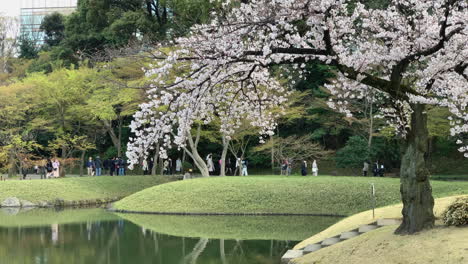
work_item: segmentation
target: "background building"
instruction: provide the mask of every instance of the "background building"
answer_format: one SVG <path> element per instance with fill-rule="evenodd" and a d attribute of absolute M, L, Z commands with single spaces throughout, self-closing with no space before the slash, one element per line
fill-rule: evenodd
<path fill-rule="evenodd" d="M 52 13 L 57 12 L 62 14 L 67 15 L 71 13 L 76 9 L 78 0 L 21 0 L 20 19 L 20 35 L 25 38 L 29 39 L 35 42 L 39 46 L 43 44 L 44 40 L 44 32 L 40 31 L 40 26 L 44 17 Z"/>

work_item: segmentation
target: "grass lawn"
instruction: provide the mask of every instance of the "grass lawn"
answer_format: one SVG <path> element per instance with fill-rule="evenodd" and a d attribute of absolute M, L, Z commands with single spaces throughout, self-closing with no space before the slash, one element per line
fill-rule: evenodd
<path fill-rule="evenodd" d="M 468 262 L 468 227 L 446 227 L 438 220 L 434 229 L 422 231 L 414 235 L 401 236 L 392 234 L 398 226 L 389 226 L 378 229 L 307 255 L 294 261 L 297 264 L 328 263 L 346 263 L 367 264 L 379 263 L 383 264 L 404 263 L 447 263 L 460 264 Z M 316 243 L 325 239 L 356 228 L 360 225 L 372 222 L 372 214 L 369 210 L 346 218 L 331 226 L 325 230 L 298 244 L 293 248 L 297 249 L 302 248 L 309 244 Z M 402 204 L 380 208 L 376 209 L 376 218 L 401 218 Z M 457 196 L 435 199 L 434 215 L 440 218 L 446 207 L 455 201 Z"/>
<path fill-rule="evenodd" d="M 399 179 L 364 177 L 334 177 L 330 176 L 312 177 L 258 176 L 260 177 L 219 177 L 205 178 L 174 182 L 150 188 L 129 196 L 114 204 L 115 208 L 121 210 L 153 212 L 209 213 L 288 213 L 337 214 L 348 215 L 367 210 L 371 208 L 370 195 L 370 184 L 375 183 L 377 201 L 376 208 L 400 202 Z M 440 197 L 468 193 L 468 182 L 462 182 L 432 181 L 433 192 L 435 197 Z"/>
<path fill-rule="evenodd" d="M 4 213 L 4 209 L 0 209 L 0 227 L 28 227 L 49 226 L 52 224 L 61 224 L 82 223 L 98 221 L 115 221 L 119 219 L 117 215 L 102 209 L 95 208 L 89 209 L 86 208 L 82 209 L 68 209 L 57 211 L 54 209 L 35 209 L 21 212 L 15 215 L 9 215 Z"/>
<path fill-rule="evenodd" d="M 154 215 L 129 214 L 119 214 L 119 216 L 138 225 L 154 231 L 158 233 L 182 237 L 192 237 L 196 238 L 200 237 L 212 239 L 243 240 L 272 240 L 299 241 L 307 238 L 312 234 L 319 232 L 340 220 L 342 218 L 334 217 L 300 216 L 192 216 Z"/>
<path fill-rule="evenodd" d="M 59 198 L 67 201 L 88 200 L 127 196 L 144 189 L 170 181 L 166 178 L 147 176 L 120 176 L 116 177 L 104 176 L 98 177 L 82 177 L 44 180 L 18 180 L 4 181 L 0 182 L 0 202 L 9 197 L 15 197 L 33 202 L 44 201 L 52 201 Z"/>

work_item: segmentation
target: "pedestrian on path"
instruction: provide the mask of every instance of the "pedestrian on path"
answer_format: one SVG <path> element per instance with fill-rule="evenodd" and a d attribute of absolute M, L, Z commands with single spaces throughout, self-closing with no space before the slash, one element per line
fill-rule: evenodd
<path fill-rule="evenodd" d="M 53 177 L 53 168 L 52 161 L 49 159 L 48 158 L 45 166 L 46 170 L 46 178 L 48 179 Z"/>
<path fill-rule="evenodd" d="M 97 176 L 101 176 L 102 174 L 102 162 L 100 158 L 100 156 L 96 156 L 95 165 L 95 175 Z"/>
<path fill-rule="evenodd" d="M 176 161 L 176 166 L 175 171 L 176 169 L 176 174 L 180 174 L 182 171 L 182 162 L 180 158 L 179 157 Z"/>
<path fill-rule="evenodd" d="M 53 177 L 58 178 L 60 175 L 60 163 L 56 157 L 52 163 L 53 171 Z"/>
<path fill-rule="evenodd" d="M 208 170 L 210 174 L 211 175 L 214 171 L 215 169 L 214 164 L 212 159 L 212 155 L 210 152 L 206 158 L 206 159 Z"/>
<path fill-rule="evenodd" d="M 313 177 L 314 176 L 318 176 L 318 168 L 316 160 L 314 160 L 312 166 Z"/>
<path fill-rule="evenodd" d="M 90 176 L 94 176 L 94 172 L 95 164 L 92 158 L 93 157 L 89 157 L 89 159 L 86 163 L 87 171 L 87 175 Z"/>
<path fill-rule="evenodd" d="M 243 158 L 241 163 L 242 165 L 242 176 L 248 176 L 248 161 L 244 159 Z"/>
<path fill-rule="evenodd" d="M 301 172 L 302 176 L 307 176 L 307 161 L 304 160 L 302 163 L 301 168 Z"/>
<path fill-rule="evenodd" d="M 363 176 L 367 176 L 368 174 L 369 167 L 369 163 L 366 161 L 364 161 L 363 168 Z"/>
<path fill-rule="evenodd" d="M 143 175 L 147 175 L 149 174 L 149 170 L 148 163 L 146 159 L 143 159 L 142 164 Z"/>

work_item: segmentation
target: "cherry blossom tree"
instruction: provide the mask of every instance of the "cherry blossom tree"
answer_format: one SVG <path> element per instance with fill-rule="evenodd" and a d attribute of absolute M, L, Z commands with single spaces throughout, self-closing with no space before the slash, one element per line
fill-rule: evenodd
<path fill-rule="evenodd" d="M 142 105 L 131 126 L 135 136 L 129 144 L 127 156 L 135 164 L 139 157 L 146 155 L 157 140 L 162 139 L 164 143 L 162 151 L 174 145 L 185 145 L 187 133 L 197 119 L 209 124 L 215 115 L 221 119 L 221 132 L 228 136 L 232 134 L 242 118 L 261 128 L 261 135 L 272 135 L 276 117 L 269 110 L 285 103 L 287 90 L 275 78 L 271 70 L 272 65 L 291 65 L 300 74 L 307 63 L 316 60 L 336 68 L 337 79 L 326 86 L 334 97 L 328 105 L 351 116 L 348 106 L 356 99 L 362 99 L 370 88 L 384 98 L 385 106 L 382 110 L 387 120 L 405 140 L 406 149 L 401 162 L 401 192 L 403 204 L 403 223 L 395 233 L 412 233 L 434 226 L 432 191 L 425 162 L 428 135 L 427 128 L 426 105 L 446 106 L 452 114 L 452 136 L 458 137 L 459 150 L 468 157 L 468 95 L 467 2 L 463 0 L 392 0 L 386 9 L 371 9 L 356 1 L 344 0 L 252 0 L 239 3 L 226 0 L 223 5 L 225 9 L 221 14 L 215 14 L 211 24 L 194 26 L 189 36 L 175 40 L 176 50 L 158 53 L 148 75 L 154 77 L 153 87 L 148 93 L 148 102 Z M 180 73 L 177 78 L 169 78 L 176 72 Z M 158 111 L 162 105 L 166 111 Z"/>

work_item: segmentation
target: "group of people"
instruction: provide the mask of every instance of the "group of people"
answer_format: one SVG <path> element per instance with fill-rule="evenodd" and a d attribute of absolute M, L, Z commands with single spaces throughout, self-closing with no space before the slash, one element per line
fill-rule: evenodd
<path fill-rule="evenodd" d="M 102 161 L 98 155 L 94 160 L 91 156 L 86 163 L 87 173 L 88 176 L 101 176 L 104 168 L 104 173 L 108 172 L 110 176 L 118 175 L 119 176 L 124 176 L 126 173 L 126 161 L 120 157 L 115 157 Z"/>
<path fill-rule="evenodd" d="M 378 176 L 383 177 L 385 172 L 385 168 L 384 165 L 379 163 L 379 161 L 376 161 L 373 166 L 372 168 L 373 176 L 376 177 Z M 367 176 L 369 171 L 369 162 L 367 161 L 365 161 L 363 165 L 363 170 L 362 168 L 363 174 L 363 176 Z"/>
<path fill-rule="evenodd" d="M 287 175 L 287 176 L 291 175 L 292 167 L 292 161 L 289 159 L 284 159 L 281 165 L 281 175 Z M 308 164 L 306 160 L 303 160 L 301 163 L 301 175 L 303 176 L 307 176 L 308 172 Z M 318 161 L 314 160 L 311 167 L 313 177 L 314 176 L 318 176 L 318 167 L 317 162 Z"/>
<path fill-rule="evenodd" d="M 226 175 L 237 175 L 240 173 L 241 176 L 248 176 L 248 162 L 244 157 L 240 157 L 238 158 L 237 158 L 235 163 L 231 162 L 231 158 L 227 158 L 225 162 L 225 171 Z M 208 154 L 206 158 L 206 162 L 210 175 L 217 174 L 215 173 L 220 171 L 223 163 L 223 159 L 219 159 L 216 166 L 214 165 L 212 153 Z"/>

